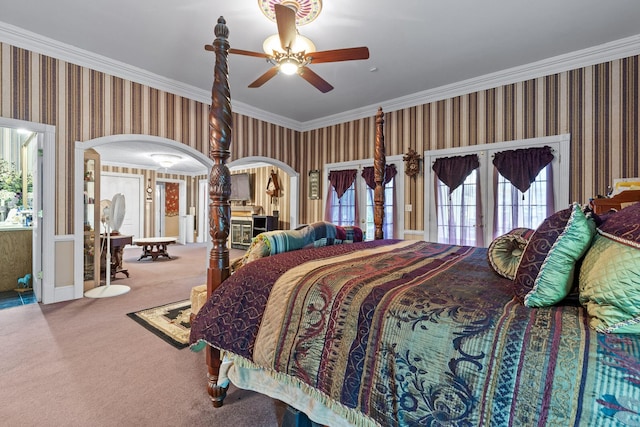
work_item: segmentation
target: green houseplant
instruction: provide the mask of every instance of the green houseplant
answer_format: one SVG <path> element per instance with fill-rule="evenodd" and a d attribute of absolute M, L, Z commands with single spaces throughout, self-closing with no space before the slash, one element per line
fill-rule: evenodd
<path fill-rule="evenodd" d="M 23 205 L 23 195 L 32 191 L 33 185 L 31 173 L 27 175 L 27 185 L 26 192 L 23 188 L 23 179 L 22 172 L 18 172 L 14 164 L 10 164 L 7 160 L 0 159 L 0 203 L 1 203 L 10 207 Z"/>

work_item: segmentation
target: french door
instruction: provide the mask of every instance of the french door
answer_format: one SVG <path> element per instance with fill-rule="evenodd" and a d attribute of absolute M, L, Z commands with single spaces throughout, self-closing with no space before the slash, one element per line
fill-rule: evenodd
<path fill-rule="evenodd" d="M 373 191 L 367 184 L 365 179 L 362 175 L 365 168 L 373 166 L 373 159 L 360 161 L 329 164 L 324 167 L 324 175 L 327 180 L 325 185 L 327 205 L 325 209 L 324 220 L 343 226 L 356 225 L 362 228 L 365 240 L 373 240 L 375 231 L 374 216 L 374 204 Z M 404 214 L 397 206 L 403 206 L 403 186 L 404 164 L 401 156 L 388 156 L 386 162 L 387 166 L 395 168 L 396 175 L 385 184 L 385 197 L 383 229 L 384 238 L 402 238 L 404 223 Z M 355 177 L 352 184 L 345 190 L 340 198 L 328 178 L 331 171 L 346 171 L 348 170 L 356 170 Z"/>
<path fill-rule="evenodd" d="M 570 136 L 565 134 L 554 136 L 496 143 L 424 152 L 425 166 L 425 240 L 444 243 L 478 246 L 486 246 L 497 236 L 519 226 L 535 228 L 546 218 L 545 202 L 544 197 L 540 195 L 547 186 L 553 186 L 553 205 L 557 211 L 569 206 L 569 166 Z M 549 146 L 555 156 L 547 168 L 542 169 L 528 191 L 524 193 L 513 191 L 511 184 L 505 181 L 499 174 L 495 174 L 498 183 L 494 183 L 494 167 L 492 161 L 496 153 L 508 150 L 542 147 Z M 431 166 L 440 157 L 465 156 L 471 154 L 478 156 L 479 166 L 470 173 L 461 185 L 451 192 L 437 177 Z"/>

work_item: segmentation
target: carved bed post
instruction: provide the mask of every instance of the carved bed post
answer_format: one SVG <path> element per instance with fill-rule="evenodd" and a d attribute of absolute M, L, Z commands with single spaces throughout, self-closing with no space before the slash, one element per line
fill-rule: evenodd
<path fill-rule="evenodd" d="M 384 180 L 385 176 L 386 160 L 384 138 L 384 114 L 380 106 L 376 115 L 376 128 L 374 162 L 374 178 L 376 185 L 374 192 L 374 216 L 375 232 L 374 239 L 384 239 L 382 227 L 384 216 Z"/>
<path fill-rule="evenodd" d="M 209 180 L 209 218 L 210 234 L 213 246 L 210 252 L 207 274 L 207 298 L 211 297 L 212 292 L 229 276 L 229 254 L 227 243 L 230 227 L 230 206 L 229 199 L 231 191 L 230 174 L 226 162 L 230 155 L 232 119 L 227 59 L 229 47 L 228 38 L 229 33 L 224 18 L 220 16 L 215 27 L 215 38 L 212 50 L 210 45 L 204 47 L 215 52 L 214 80 L 212 90 L 212 102 L 209 113 L 209 130 L 210 148 L 209 155 L 213 162 Z M 221 361 L 219 350 L 207 345 L 206 356 L 206 361 L 208 369 L 208 380 L 207 391 L 210 396 L 214 407 L 221 407 L 228 387 L 220 387 L 217 383 Z"/>

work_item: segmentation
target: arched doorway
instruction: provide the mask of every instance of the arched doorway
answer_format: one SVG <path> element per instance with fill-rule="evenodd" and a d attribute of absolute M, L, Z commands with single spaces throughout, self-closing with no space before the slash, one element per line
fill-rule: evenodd
<path fill-rule="evenodd" d="M 152 218 L 155 213 L 150 211 L 150 203 L 146 203 L 147 186 L 145 177 L 151 175 L 156 178 L 156 172 L 164 173 L 164 176 L 175 175 L 186 177 L 180 191 L 180 220 L 187 215 L 186 193 L 186 181 L 202 175 L 207 175 L 213 163 L 211 159 L 193 148 L 179 142 L 162 137 L 134 134 L 122 134 L 98 138 L 83 142 L 76 142 L 75 151 L 75 172 L 74 235 L 75 239 L 74 252 L 74 298 L 80 298 L 85 290 L 84 269 L 84 220 L 85 216 L 84 187 L 84 167 L 85 151 L 90 149 L 98 153 L 101 158 L 109 159 L 110 164 L 142 172 L 130 174 L 132 186 L 136 188 L 129 199 L 137 214 L 146 222 L 143 218 Z M 179 160 L 171 165 L 157 163 L 153 155 L 172 155 Z M 98 194 L 97 199 L 110 198 L 108 194 Z M 157 177 L 154 181 L 171 181 L 171 179 Z M 145 223 L 145 234 L 152 227 Z M 118 176 L 113 172 L 103 172 L 107 175 Z M 141 233 L 137 233 L 139 237 L 148 237 Z M 184 229 L 180 228 L 180 234 Z M 96 280 L 94 275 L 94 285 Z"/>
<path fill-rule="evenodd" d="M 283 220 L 290 225 L 291 229 L 297 228 L 299 215 L 299 173 L 287 164 L 276 159 L 260 156 L 248 156 L 228 163 L 227 165 L 231 171 L 239 169 L 250 169 L 259 167 L 270 166 L 276 167 L 285 173 L 288 177 L 287 181 L 283 183 L 286 187 L 289 194 L 290 194 L 289 201 L 288 217 Z M 208 212 L 205 211 L 208 207 L 208 182 L 202 181 L 199 184 L 200 212 L 198 212 L 198 230 L 204 230 L 205 234 L 199 234 L 198 241 L 202 242 L 209 241 L 208 224 Z"/>
<path fill-rule="evenodd" d="M 285 163 L 276 159 L 260 156 L 250 156 L 235 160 L 229 163 L 228 167 L 232 170 L 236 168 L 250 168 L 256 165 L 270 165 L 278 168 L 287 174 L 289 178 L 287 183 L 284 184 L 288 186 L 288 193 L 290 194 L 289 211 L 290 212 L 288 220 L 291 229 L 297 228 L 299 215 L 299 173 L 295 171 L 292 167 Z"/>

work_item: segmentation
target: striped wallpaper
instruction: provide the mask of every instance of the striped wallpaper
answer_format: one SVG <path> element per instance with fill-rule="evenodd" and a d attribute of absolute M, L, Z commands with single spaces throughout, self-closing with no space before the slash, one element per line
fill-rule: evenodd
<path fill-rule="evenodd" d="M 640 109 L 638 103 L 640 69 L 639 56 L 618 60 L 394 111 L 385 113 L 385 137 L 387 155 L 404 154 L 410 147 L 421 153 L 425 150 L 465 146 L 566 133 L 572 136 L 571 153 L 570 198 L 584 203 L 591 196 L 604 193 L 614 178 L 639 176 L 638 124 L 640 120 Z M 208 105 L 11 46 L 0 42 L 0 116 L 50 124 L 56 127 L 56 161 L 59 166 L 56 178 L 56 234 L 65 234 L 73 231 L 73 148 L 75 142 L 122 133 L 140 133 L 173 139 L 208 154 Z M 300 173 L 300 224 L 322 219 L 323 200 L 311 201 L 306 198 L 308 170 L 321 169 L 325 164 L 373 157 L 375 127 L 373 110 L 370 117 L 328 127 L 301 132 L 234 113 L 234 126 L 230 160 L 247 156 L 262 156 L 274 158 L 288 164 Z M 405 202 L 415 206 L 412 212 L 405 213 L 405 229 L 423 230 L 423 184 L 421 173 L 417 179 L 405 178 Z"/>

